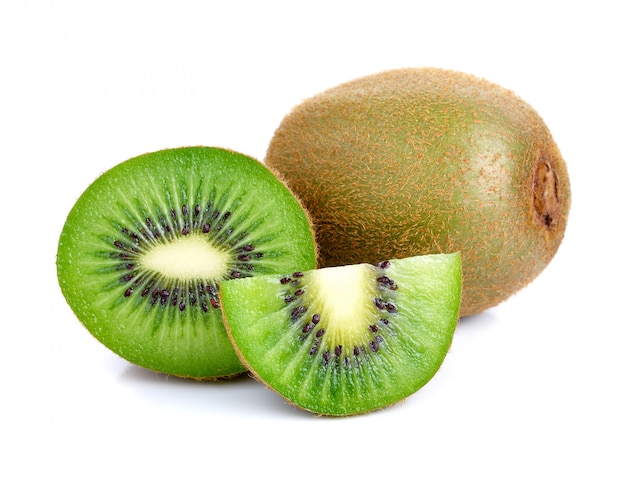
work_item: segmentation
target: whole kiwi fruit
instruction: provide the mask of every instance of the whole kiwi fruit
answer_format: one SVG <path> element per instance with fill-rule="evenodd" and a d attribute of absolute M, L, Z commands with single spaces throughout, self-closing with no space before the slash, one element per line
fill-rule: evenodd
<path fill-rule="evenodd" d="M 315 226 L 321 267 L 361 263 L 423 254 L 460 252 L 463 264 L 463 292 L 460 316 L 474 315 L 503 301 L 537 277 L 553 258 L 563 238 L 571 202 L 570 183 L 565 162 L 546 124 L 532 107 L 509 90 L 474 75 L 438 68 L 405 68 L 376 73 L 337 86 L 300 103 L 282 120 L 269 145 L 264 163 L 280 174 L 310 213 Z"/>

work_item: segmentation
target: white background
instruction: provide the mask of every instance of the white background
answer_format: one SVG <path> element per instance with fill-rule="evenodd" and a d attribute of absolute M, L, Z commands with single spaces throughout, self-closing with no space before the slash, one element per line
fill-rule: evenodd
<path fill-rule="evenodd" d="M 0 178 L 2 255 L 0 273 L 2 310 L 0 333 L 0 484 L 65 484 L 258 483 L 477 483 L 485 484 L 576 483 L 625 484 L 626 399 L 624 395 L 626 363 L 625 270 L 623 247 L 626 106 L 624 64 L 624 1 L 378 1 L 56 1 L 0 0 Z M 565 240 L 549 268 L 527 288 L 496 308 L 461 322 L 443 368 L 427 386 L 400 405 L 360 417 L 327 419 L 297 410 L 248 377 L 217 383 L 200 383 L 165 377 L 130 365 L 96 342 L 74 317 L 57 287 L 55 263 L 56 245 L 65 217 L 79 195 L 101 172 L 135 155 L 168 147 L 199 144 L 227 147 L 262 160 L 274 129 L 294 104 L 328 87 L 378 70 L 412 66 L 437 66 L 474 73 L 513 90 L 538 110 L 552 131 L 569 166 L 574 198 Z"/>

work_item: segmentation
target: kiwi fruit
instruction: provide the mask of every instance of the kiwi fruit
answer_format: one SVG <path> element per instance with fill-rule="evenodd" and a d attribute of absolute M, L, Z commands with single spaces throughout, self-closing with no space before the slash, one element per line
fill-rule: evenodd
<path fill-rule="evenodd" d="M 475 314 L 498 304 L 536 278 L 552 260 L 564 236 L 572 195 L 566 165 L 545 123 L 535 110 L 508 89 L 472 75 L 439 68 L 406 68 L 381 72 L 347 82 L 303 101 L 283 118 L 269 145 L 264 163 L 279 173 L 308 210 L 316 229 L 320 266 L 337 266 L 434 253 L 460 252 L 463 263 L 463 293 L 460 316 Z"/>
<path fill-rule="evenodd" d="M 338 416 L 354 415 L 389 406 L 408 397 L 427 383 L 439 369 L 450 347 L 458 319 L 461 294 L 461 263 L 459 253 L 418 256 L 396 260 L 387 260 L 375 265 L 365 263 L 224 281 L 220 287 L 223 314 L 227 331 L 240 358 L 256 378 L 283 396 L 288 402 L 316 414 Z"/>
<path fill-rule="evenodd" d="M 93 182 L 78 199 L 68 215 L 59 239 L 56 264 L 59 285 L 68 304 L 88 331 L 105 346 L 130 362 L 166 374 L 197 379 L 212 379 L 239 374 L 246 370 L 238 358 L 224 328 L 220 307 L 219 288 L 223 280 L 315 268 L 316 250 L 308 215 L 299 202 L 280 180 L 260 162 L 242 154 L 221 148 L 205 147 L 181 147 L 149 153 L 128 160 L 108 170 Z"/>

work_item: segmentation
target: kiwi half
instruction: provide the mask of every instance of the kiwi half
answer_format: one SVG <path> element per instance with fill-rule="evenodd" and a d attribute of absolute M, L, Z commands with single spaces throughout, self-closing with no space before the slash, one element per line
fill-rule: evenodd
<path fill-rule="evenodd" d="M 275 175 L 258 161 L 233 151 L 208 147 L 184 147 L 145 154 L 115 166 L 95 180 L 79 198 L 67 217 L 58 245 L 57 266 L 58 281 L 67 302 L 84 326 L 104 345 L 134 364 L 168 374 L 199 379 L 207 379 L 238 374 L 245 370 L 231 345 L 222 321 L 219 296 L 220 283 L 224 280 L 314 268 L 316 255 L 313 235 L 307 214 L 293 195 Z"/>
<path fill-rule="evenodd" d="M 300 103 L 282 121 L 269 144 L 265 163 L 279 173 L 307 208 L 315 225 L 321 266 L 335 266 L 441 252 L 462 252 L 464 282 L 461 315 L 476 314 L 501 302 L 536 278 L 553 258 L 564 236 L 570 205 L 571 191 L 566 165 L 554 140 L 539 114 L 511 91 L 486 80 L 460 72 L 431 68 L 409 68 L 381 72 L 341 84 Z"/>
<path fill-rule="evenodd" d="M 393 404 L 412 394 L 429 381 L 440 367 L 451 344 L 458 319 L 461 293 L 461 264 L 459 253 L 422 256 L 386 261 L 376 265 L 362 264 L 225 281 L 221 286 L 222 307 L 228 332 L 241 359 L 258 379 L 296 405 L 317 414 L 343 416 L 367 412 Z"/>

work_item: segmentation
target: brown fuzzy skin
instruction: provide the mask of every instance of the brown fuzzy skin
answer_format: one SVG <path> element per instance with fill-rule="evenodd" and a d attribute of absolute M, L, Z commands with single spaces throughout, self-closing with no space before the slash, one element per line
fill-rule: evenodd
<path fill-rule="evenodd" d="M 460 251 L 463 262 L 463 292 L 461 316 L 476 314 L 503 301 L 538 276 L 555 255 L 564 235 L 572 196 L 566 165 L 549 131 L 537 112 L 512 92 L 480 78 L 453 71 L 430 68 L 409 68 L 382 72 L 337 86 L 299 104 L 285 117 L 271 141 L 264 163 L 280 174 L 308 210 L 315 226 L 321 267 L 379 261 L 422 254 Z"/>

